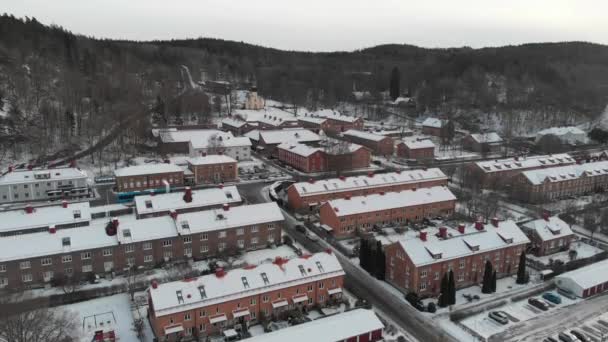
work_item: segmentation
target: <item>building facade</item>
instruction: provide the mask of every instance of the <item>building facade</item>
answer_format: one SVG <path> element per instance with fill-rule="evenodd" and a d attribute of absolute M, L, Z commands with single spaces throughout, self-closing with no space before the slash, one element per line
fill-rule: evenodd
<path fill-rule="evenodd" d="M 434 159 L 435 146 L 433 142 L 429 139 L 405 139 L 397 145 L 397 156 L 408 159 L 423 160 L 429 160 Z"/>
<path fill-rule="evenodd" d="M 422 126 L 422 133 L 428 135 L 440 137 L 444 134 L 444 130 L 447 125 L 449 121 L 444 119 L 434 118 L 428 118 L 423 121 Z"/>
<path fill-rule="evenodd" d="M 154 189 L 183 186 L 184 180 L 184 172 L 179 166 L 172 164 L 163 164 L 152 164 L 132 166 L 118 169 L 114 171 L 116 179 L 116 186 L 119 192 L 142 191 L 140 190 Z"/>
<path fill-rule="evenodd" d="M 370 231 L 373 227 L 396 226 L 406 225 L 410 222 L 418 222 L 425 218 L 433 218 L 437 216 L 451 216 L 455 211 L 456 198 L 447 187 L 433 187 L 427 188 L 375 194 L 331 200 L 320 206 L 320 222 L 326 229 L 330 228 L 334 237 L 339 238 L 353 237 L 358 233 L 364 233 Z"/>
<path fill-rule="evenodd" d="M 571 242 L 575 239 L 574 234 L 568 224 L 556 216 L 551 217 L 548 213 L 545 212 L 542 219 L 540 219 L 525 223 L 522 227 L 522 229 L 528 236 L 531 241 L 530 247 L 533 253 L 537 256 L 543 256 L 569 250 Z"/>
<path fill-rule="evenodd" d="M 339 298 L 342 292 L 344 272 L 335 255 L 325 252 L 289 259 L 278 258 L 273 262 L 227 271 L 220 269 L 213 274 L 187 280 L 162 284 L 153 283 L 149 291 L 149 317 L 152 329 L 159 341 L 176 341 L 182 338 L 202 338 L 212 336 L 219 336 L 227 329 L 239 330 L 266 317 L 282 317 L 288 312 L 294 310 L 306 311 L 313 306 L 324 306 L 335 298 Z"/>
<path fill-rule="evenodd" d="M 555 283 L 558 288 L 568 291 L 576 296 L 580 298 L 588 298 L 598 294 L 605 293 L 608 289 L 608 260 L 604 260 L 569 272 L 567 272 L 555 277 Z"/>
<path fill-rule="evenodd" d="M 278 156 L 278 160 L 305 173 L 311 173 L 333 171 L 341 171 L 365 168 L 369 167 L 371 156 L 369 149 L 359 145 L 353 144 L 349 144 L 339 147 L 333 146 L 313 147 L 302 144 L 294 143 L 284 143 L 277 146 Z"/>
<path fill-rule="evenodd" d="M 23 170 L 15 170 L 10 166 L 8 172 L 0 177 L 0 203 L 5 203 L 31 201 L 43 201 L 65 199 L 85 198 L 89 196 L 89 190 L 86 172 L 76 168 L 39 169 Z"/>
<path fill-rule="evenodd" d="M 258 136 L 256 147 L 259 151 L 269 155 L 278 156 L 278 146 L 286 142 L 303 144 L 311 146 L 316 146 L 321 141 L 321 137 L 309 130 L 298 128 L 290 128 L 292 129 L 272 130 L 261 130 L 257 132 Z M 255 132 L 253 131 L 249 133 L 255 134 Z"/>
<path fill-rule="evenodd" d="M 374 154 L 388 156 L 392 155 L 394 151 L 394 140 L 388 136 L 378 135 L 371 133 L 363 131 L 357 130 L 349 130 L 343 133 L 343 137 L 348 140 L 354 143 L 365 146 L 372 150 Z"/>
<path fill-rule="evenodd" d="M 293 184 L 287 190 L 289 206 L 294 209 L 299 210 L 310 210 L 329 200 L 349 197 L 361 196 L 383 192 L 393 192 L 418 188 L 425 188 L 437 186 L 447 186 L 447 177 L 440 169 L 436 168 L 425 169 L 401 171 L 379 174 L 370 173 L 366 176 L 342 177 L 324 180 L 311 180 L 307 182 L 301 182 Z"/>
<path fill-rule="evenodd" d="M 195 184 L 206 184 L 210 183 L 214 184 L 228 182 L 233 182 L 237 180 L 238 174 L 237 161 L 229 156 L 221 154 L 217 155 L 208 155 L 196 157 L 188 159 L 188 169 L 193 172 Z"/>
<path fill-rule="evenodd" d="M 497 133 L 493 132 L 487 133 L 479 133 L 469 134 L 463 138 L 462 142 L 463 148 L 472 151 L 480 153 L 493 153 L 497 152 L 501 150 L 503 144 L 503 140 Z"/>
<path fill-rule="evenodd" d="M 324 131 L 331 135 L 335 135 L 352 129 L 357 130 L 362 130 L 364 126 L 364 120 L 363 118 L 345 115 L 333 110 L 326 109 L 324 110 L 320 110 L 309 114 L 309 117 L 318 118 L 322 118 L 326 119 L 324 126 Z"/>
<path fill-rule="evenodd" d="M 440 293 L 441 281 L 445 273 L 453 270 L 456 288 L 463 288 L 482 283 L 486 261 L 490 261 L 499 278 L 517 273 L 520 254 L 524 251 L 529 240 L 513 221 L 500 221 L 493 219 L 489 225 L 479 221 L 470 226 L 459 225 L 457 229 L 442 227 L 422 231 L 416 236 L 388 244 L 384 247 L 386 258 L 386 281 L 390 283 L 404 293 L 414 292 L 423 297 L 436 296 Z"/>

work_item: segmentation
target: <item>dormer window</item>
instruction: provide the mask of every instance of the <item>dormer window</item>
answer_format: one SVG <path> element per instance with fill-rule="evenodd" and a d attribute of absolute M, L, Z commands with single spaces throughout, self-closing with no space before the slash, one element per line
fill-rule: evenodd
<path fill-rule="evenodd" d="M 182 229 L 190 229 L 190 227 L 188 221 L 182 221 L 180 224 Z"/>
<path fill-rule="evenodd" d="M 78 219 L 81 218 L 81 214 L 80 210 L 75 210 L 74 209 L 73 214 L 74 219 Z"/>
<path fill-rule="evenodd" d="M 176 291 L 176 296 L 179 304 L 185 303 L 184 302 L 183 295 L 181 289 L 180 291 Z"/>
<path fill-rule="evenodd" d="M 304 265 L 299 265 L 298 267 L 300 271 L 302 276 L 306 276 L 307 275 L 305 270 L 303 266 Z"/>
<path fill-rule="evenodd" d="M 324 271 L 324 269 L 322 265 L 318 260 L 316 263 L 316 265 L 317 267 L 320 272 L 323 273 Z"/>
<path fill-rule="evenodd" d="M 152 202 L 151 200 L 146 200 L 145 203 L 146 208 L 151 209 L 153 207 Z"/>
<path fill-rule="evenodd" d="M 70 237 L 66 237 L 62 238 L 62 246 L 65 247 L 69 247 L 71 246 L 71 242 Z"/>
<path fill-rule="evenodd" d="M 203 299 L 207 298 L 206 291 L 205 292 L 205 287 L 202 285 L 198 287 L 199 292 L 201 297 L 201 299 Z"/>
<path fill-rule="evenodd" d="M 247 289 L 249 288 L 249 284 L 247 278 L 245 277 L 241 277 L 241 278 L 243 285 L 244 288 Z"/>
<path fill-rule="evenodd" d="M 126 238 L 131 238 L 131 234 L 130 229 L 124 229 L 123 232 L 123 237 Z"/>
<path fill-rule="evenodd" d="M 261 273 L 260 276 L 261 274 L 261 278 L 262 278 L 265 285 L 269 285 L 269 280 L 266 273 Z"/>

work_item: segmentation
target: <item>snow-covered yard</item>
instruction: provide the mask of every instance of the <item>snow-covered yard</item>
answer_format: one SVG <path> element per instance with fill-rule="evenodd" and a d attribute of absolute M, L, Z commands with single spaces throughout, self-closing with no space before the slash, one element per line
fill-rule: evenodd
<path fill-rule="evenodd" d="M 603 250 L 597 247 L 593 246 L 581 241 L 576 241 L 571 244 L 570 249 L 577 252 L 576 259 L 583 259 L 588 258 L 603 252 Z M 539 257 L 532 255 L 527 255 L 528 258 L 542 263 L 545 265 L 551 265 L 551 260 L 555 261 L 559 260 L 565 263 L 571 262 L 569 251 L 564 251 L 557 253 L 543 256 Z"/>

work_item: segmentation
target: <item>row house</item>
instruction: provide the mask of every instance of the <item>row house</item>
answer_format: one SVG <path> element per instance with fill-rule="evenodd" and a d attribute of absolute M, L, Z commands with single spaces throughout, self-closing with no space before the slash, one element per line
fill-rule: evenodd
<path fill-rule="evenodd" d="M 116 179 L 116 186 L 119 192 L 125 192 L 138 191 L 152 189 L 165 189 L 168 187 L 178 187 L 183 186 L 184 178 L 184 171 L 178 166 L 174 164 L 162 163 L 160 164 L 149 164 L 133 166 L 117 169 L 114 172 Z"/>
<path fill-rule="evenodd" d="M 279 161 L 291 166 L 303 172 L 308 173 L 322 172 L 340 170 L 340 171 L 364 168 L 369 167 L 371 156 L 370 150 L 360 145 L 352 144 L 317 147 L 308 146 L 303 144 L 295 143 L 283 143 L 277 147 Z"/>
<path fill-rule="evenodd" d="M 422 132 L 423 134 L 441 137 L 446 129 L 451 123 L 450 120 L 437 118 L 429 117 L 422 122 Z"/>
<path fill-rule="evenodd" d="M 391 156 L 394 151 L 394 140 L 390 137 L 367 132 L 359 130 L 349 130 L 343 133 L 343 137 L 349 141 L 358 144 L 365 146 L 373 151 L 374 154 L 387 156 Z"/>
<path fill-rule="evenodd" d="M 556 216 L 551 216 L 545 211 L 542 218 L 528 222 L 522 225 L 522 229 L 528 236 L 531 241 L 531 251 L 537 256 L 543 256 L 569 250 L 571 242 L 575 239 L 575 235 L 568 224 Z"/>
<path fill-rule="evenodd" d="M 481 184 L 485 187 L 489 187 L 493 188 L 501 185 L 510 184 L 514 177 L 520 174 L 524 171 L 532 170 L 550 167 L 570 165 L 577 163 L 569 154 L 556 154 L 554 155 L 547 155 L 529 156 L 483 161 L 471 163 L 467 165 L 467 171 L 472 179 Z"/>
<path fill-rule="evenodd" d="M 313 146 L 318 145 L 321 140 L 320 136 L 310 130 L 298 128 L 292 128 L 294 129 L 271 130 L 254 130 L 245 135 L 250 138 L 256 149 L 268 155 L 278 156 L 277 146 L 286 142 L 303 144 Z"/>
<path fill-rule="evenodd" d="M 344 272 L 336 256 L 327 251 L 315 254 L 289 259 L 278 258 L 273 262 L 226 271 L 220 268 L 216 273 L 195 278 L 161 284 L 154 282 L 149 290 L 149 318 L 153 332 L 159 341 L 179 341 L 185 339 L 201 339 L 211 336 L 218 336 L 228 329 L 234 329 L 238 331 L 265 318 L 280 317 L 292 310 L 306 311 L 314 306 L 324 306 L 333 299 L 341 296 L 343 284 Z"/>
<path fill-rule="evenodd" d="M 342 177 L 317 181 L 312 179 L 307 182 L 300 182 L 292 184 L 287 190 L 289 206 L 294 209 L 299 210 L 310 210 L 329 200 L 341 198 L 368 195 L 383 192 L 393 192 L 417 188 L 425 188 L 437 186 L 447 186 L 447 177 L 439 168 L 433 168 L 429 169 L 423 169 L 400 171 L 378 174 L 370 173 L 366 176 Z"/>
<path fill-rule="evenodd" d="M 300 116 L 299 118 L 309 118 L 326 119 L 315 129 L 322 129 L 326 134 L 335 135 L 352 129 L 359 130 L 363 129 L 364 125 L 364 118 L 344 115 L 337 111 L 326 109 L 325 110 L 321 110 L 311 113 L 307 113 L 304 117 Z"/>
<path fill-rule="evenodd" d="M 405 139 L 397 144 L 397 156 L 408 159 L 421 160 L 430 160 L 434 159 L 435 155 L 435 146 L 431 139 L 424 139 L 412 138 L 410 139 Z"/>
<path fill-rule="evenodd" d="M 327 132 L 330 128 L 330 124 L 329 120 L 325 118 L 308 116 L 308 113 L 303 116 L 298 116 L 298 122 L 301 127 L 308 129 L 318 134 L 322 131 Z"/>
<path fill-rule="evenodd" d="M 340 238 L 352 237 L 357 233 L 364 233 L 370 231 L 375 226 L 404 225 L 410 222 L 416 222 L 426 218 L 430 218 L 438 216 L 449 216 L 453 214 L 455 209 L 456 197 L 447 187 L 433 187 L 429 188 L 375 194 L 331 200 L 322 205 L 320 209 L 320 223 L 328 230 L 332 232 L 335 237 Z"/>
<path fill-rule="evenodd" d="M 2 227 L 0 227 L 0 237 L 41 232 L 46 232 L 49 228 L 62 229 L 85 226 L 89 225 L 91 218 L 91 210 L 89 202 L 83 202 L 69 203 L 66 201 L 62 201 L 61 205 L 57 205 L 33 206 L 29 204 L 22 209 L 11 210 L 0 212 L 0 222 L 2 222 Z"/>
<path fill-rule="evenodd" d="M 390 283 L 404 293 L 414 292 L 423 297 L 436 296 L 440 293 L 441 281 L 445 273 L 452 269 L 455 279 L 455 284 L 457 289 L 471 286 L 482 283 L 486 260 L 491 263 L 499 278 L 512 275 L 517 272 L 520 254 L 525 250 L 526 246 L 530 241 L 513 220 L 501 221 L 492 218 L 490 225 L 480 221 L 468 226 L 461 224 L 455 229 L 447 227 L 440 227 L 412 233 L 419 236 L 411 236 L 384 246 L 386 258 L 386 281 Z"/>
<path fill-rule="evenodd" d="M 235 136 L 240 136 L 246 133 L 255 128 L 255 127 L 247 122 L 236 117 L 229 117 L 221 120 L 221 126 L 222 130 L 232 133 Z"/>
<path fill-rule="evenodd" d="M 199 260 L 214 256 L 231 255 L 238 252 L 263 248 L 280 242 L 284 218 L 278 206 L 273 202 L 231 208 L 227 203 L 222 209 L 218 209 L 181 214 L 172 213 L 168 216 L 156 217 L 138 220 L 126 220 L 122 222 L 116 217 L 106 223 L 102 223 L 79 228 L 58 230 L 51 228 L 46 232 L 0 238 L 0 288 L 18 289 L 39 286 L 50 281 L 55 277 L 94 274 L 102 275 L 113 272 L 121 273 L 131 267 L 151 268 L 167 262 L 182 262 L 193 259 Z"/>
<path fill-rule="evenodd" d="M 168 215 L 172 212 L 179 214 L 190 212 L 200 211 L 215 208 L 220 208 L 225 204 L 232 206 L 238 205 L 243 201 L 235 185 L 225 187 L 221 185 L 219 187 L 195 190 L 186 187 L 185 192 L 175 192 L 164 194 L 154 194 L 138 196 L 134 197 L 135 207 L 135 212 L 138 219 Z"/>
<path fill-rule="evenodd" d="M 8 172 L 0 176 L 0 204 L 5 203 L 32 201 L 44 201 L 62 199 L 72 199 L 89 197 L 88 179 L 86 172 L 75 167 L 50 169 L 34 169 L 30 167 L 26 170 L 14 170 L 13 166 L 9 166 Z"/>
<path fill-rule="evenodd" d="M 286 328 L 263 334 L 247 339 L 247 342 L 282 342 L 286 341 L 293 342 L 325 341 L 330 342 L 368 342 L 383 341 L 383 333 L 384 325 L 372 310 L 362 309 L 357 309 L 300 324 L 291 326 Z"/>
<path fill-rule="evenodd" d="M 237 161 L 233 158 L 229 156 L 221 154 L 215 155 L 204 155 L 188 159 L 188 169 L 193 173 L 194 179 L 194 183 L 197 184 L 233 182 L 237 180 L 238 173 L 237 168 Z"/>
<path fill-rule="evenodd" d="M 250 152 L 251 148 L 251 141 L 245 137 L 235 137 L 229 132 L 224 132 L 216 130 L 208 130 L 203 134 L 199 134 L 191 138 L 189 142 L 189 155 L 193 157 L 222 154 L 223 155 L 228 156 L 238 161 L 246 160 L 250 160 L 251 156 Z"/>
<path fill-rule="evenodd" d="M 566 166 L 541 169 L 523 172 L 515 179 L 514 190 L 512 195 L 519 200 L 535 203 L 540 203 L 575 196 L 608 190 L 608 161 L 602 161 L 583 164 L 578 164 Z"/>
<path fill-rule="evenodd" d="M 462 143 L 463 148 L 467 150 L 476 152 L 481 153 L 492 153 L 499 152 L 502 147 L 503 143 L 503 139 L 495 132 L 488 132 L 486 133 L 475 133 L 469 134 L 463 138 Z"/>

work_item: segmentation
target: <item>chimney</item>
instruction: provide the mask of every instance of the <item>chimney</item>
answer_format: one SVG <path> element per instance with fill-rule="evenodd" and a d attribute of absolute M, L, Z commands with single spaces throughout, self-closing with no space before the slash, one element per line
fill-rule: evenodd
<path fill-rule="evenodd" d="M 204 151 L 202 151 L 201 154 L 202 157 L 206 157 L 207 155 L 208 154 Z"/>
<path fill-rule="evenodd" d="M 219 189 L 223 189 L 224 188 L 224 184 L 222 183 L 221 183 L 218 185 Z"/>
<path fill-rule="evenodd" d="M 76 162 L 75 160 L 71 160 L 69 165 L 71 168 L 75 168 L 76 166 Z"/>
<path fill-rule="evenodd" d="M 331 255 L 333 253 L 331 248 L 327 248 L 325 251 L 326 253 Z"/>
<path fill-rule="evenodd" d="M 385 195 L 385 192 L 384 191 L 380 191 L 379 193 L 381 196 Z"/>
<path fill-rule="evenodd" d="M 119 225 L 119 221 L 117 217 L 113 217 L 112 220 L 112 226 L 115 228 L 113 229 L 117 229 Z"/>
<path fill-rule="evenodd" d="M 225 211 L 229 211 L 230 209 L 230 205 L 226 203 L 224 204 L 223 205 L 223 210 Z"/>
<path fill-rule="evenodd" d="M 220 268 L 216 268 L 215 273 L 216 277 L 221 278 L 225 276 L 225 272 L 223 268 L 219 267 Z"/>
<path fill-rule="evenodd" d="M 25 212 L 28 214 L 32 214 L 34 211 L 33 206 L 32 208 L 31 204 L 27 204 L 25 208 Z"/>
<path fill-rule="evenodd" d="M 193 202 L 192 201 L 192 191 L 190 187 L 186 187 L 185 190 L 184 197 L 183 195 L 183 200 L 187 203 Z"/>
<path fill-rule="evenodd" d="M 175 220 L 177 219 L 177 215 L 178 216 L 176 211 L 175 210 L 171 210 L 169 214 L 172 219 Z"/>
<path fill-rule="evenodd" d="M 514 159 L 515 161 L 519 161 L 519 157 L 517 155 Z"/>
<path fill-rule="evenodd" d="M 348 193 L 345 197 L 345 200 L 350 200 L 351 199 L 351 195 L 349 194 Z"/>
<path fill-rule="evenodd" d="M 395 173 L 400 174 L 401 174 L 401 170 L 396 170 Z"/>
<path fill-rule="evenodd" d="M 550 216 L 548 211 L 543 211 L 542 216 L 542 217 L 545 221 L 549 221 L 549 218 Z"/>
<path fill-rule="evenodd" d="M 480 220 L 479 220 L 475 222 L 475 228 L 479 231 L 485 230 L 484 229 L 484 225 L 482 221 Z"/>
<path fill-rule="evenodd" d="M 342 175 L 338 178 L 343 181 L 347 178 L 346 177 Z"/>
<path fill-rule="evenodd" d="M 153 190 L 150 191 L 150 196 L 155 196 L 155 191 Z"/>
<path fill-rule="evenodd" d="M 151 285 L 153 289 L 157 289 L 158 287 L 158 282 L 156 280 L 152 280 L 151 283 Z"/>
<path fill-rule="evenodd" d="M 496 217 L 495 217 L 491 219 L 491 223 L 494 227 L 498 228 L 499 226 L 499 219 Z"/>
<path fill-rule="evenodd" d="M 465 232 L 465 224 L 462 223 L 458 225 L 458 231 L 462 234 L 466 233 Z"/>
<path fill-rule="evenodd" d="M 440 227 L 439 230 L 439 237 L 443 239 L 446 239 L 447 237 L 447 227 Z"/>
<path fill-rule="evenodd" d="M 29 164 L 28 164 L 27 168 L 29 171 L 33 170 L 33 165 Z"/>
<path fill-rule="evenodd" d="M 309 178 L 309 181 L 307 181 L 311 184 L 314 184 L 315 182 L 316 181 L 312 178 Z"/>
<path fill-rule="evenodd" d="M 50 227 L 49 225 L 49 232 L 50 234 L 54 234 L 56 233 L 56 229 L 55 225 L 51 225 Z"/>
<path fill-rule="evenodd" d="M 9 165 L 8 170 L 9 174 L 11 172 L 13 172 L 13 167 L 14 169 L 13 165 Z"/>
<path fill-rule="evenodd" d="M 425 231 L 420 231 L 420 232 L 419 236 L 422 241 L 427 241 L 427 232 Z"/>
<path fill-rule="evenodd" d="M 415 186 L 414 188 L 410 189 L 415 192 L 417 190 Z"/>
<path fill-rule="evenodd" d="M 373 172 L 369 172 L 368 175 L 368 177 L 373 178 L 374 177 L 374 173 Z"/>
<path fill-rule="evenodd" d="M 63 200 L 62 203 L 62 207 L 64 208 L 68 208 L 68 202 L 65 200 Z"/>
<path fill-rule="evenodd" d="M 223 155 L 223 151 L 218 151 L 218 155 Z"/>

